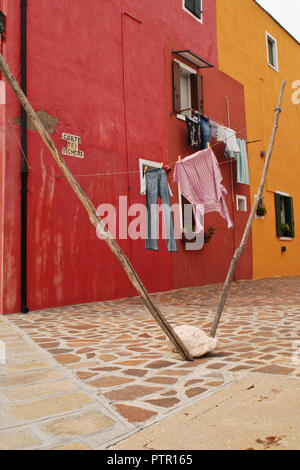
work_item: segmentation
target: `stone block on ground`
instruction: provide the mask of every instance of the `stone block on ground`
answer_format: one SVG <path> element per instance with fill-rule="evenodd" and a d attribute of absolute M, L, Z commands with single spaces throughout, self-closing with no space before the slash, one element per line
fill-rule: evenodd
<path fill-rule="evenodd" d="M 204 331 L 196 327 L 188 325 L 182 325 L 174 328 L 176 333 L 182 341 L 186 347 L 193 358 L 197 358 L 202 356 L 214 350 L 217 346 L 217 339 L 207 336 Z M 167 342 L 169 350 L 173 352 L 178 352 L 172 342 L 167 337 Z"/>

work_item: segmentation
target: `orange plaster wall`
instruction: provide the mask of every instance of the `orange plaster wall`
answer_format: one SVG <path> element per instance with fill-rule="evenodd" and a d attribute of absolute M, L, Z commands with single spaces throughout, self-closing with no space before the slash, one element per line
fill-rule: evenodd
<path fill-rule="evenodd" d="M 248 153 L 250 173 L 250 191 L 252 204 L 259 185 L 265 159 L 260 156 L 262 149 L 267 153 L 274 120 L 274 108 L 277 103 L 282 81 L 286 79 L 286 87 L 275 145 L 270 164 L 263 200 L 268 211 L 263 220 L 255 219 L 253 226 L 253 278 L 300 275 L 300 152 L 300 105 L 293 104 L 292 97 L 296 90 L 292 86 L 295 81 L 300 79 L 300 44 L 280 26 L 277 22 L 252 0 L 217 0 L 217 24 L 219 68 L 244 85 L 246 110 L 247 134 L 248 141 L 260 140 L 260 142 L 248 144 Z M 293 196 L 295 224 L 295 238 L 291 241 L 280 241 L 276 234 L 274 191 L 281 191 Z M 266 31 L 277 40 L 279 71 L 275 71 L 268 65 L 267 58 Z M 287 246 L 286 254 L 281 252 L 281 246 Z"/>

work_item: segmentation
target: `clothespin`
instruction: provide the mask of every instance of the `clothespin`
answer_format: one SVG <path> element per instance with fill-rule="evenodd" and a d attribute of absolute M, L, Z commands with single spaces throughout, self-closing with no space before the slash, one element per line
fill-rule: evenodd
<path fill-rule="evenodd" d="M 161 169 L 163 166 L 163 162 L 161 162 L 160 167 Z"/>
<path fill-rule="evenodd" d="M 210 143 L 208 141 L 207 146 L 207 148 L 210 148 Z"/>
<path fill-rule="evenodd" d="M 178 162 L 181 162 L 181 155 L 178 155 Z"/>
<path fill-rule="evenodd" d="M 144 174 L 147 172 L 148 168 L 146 165 L 144 168 Z"/>

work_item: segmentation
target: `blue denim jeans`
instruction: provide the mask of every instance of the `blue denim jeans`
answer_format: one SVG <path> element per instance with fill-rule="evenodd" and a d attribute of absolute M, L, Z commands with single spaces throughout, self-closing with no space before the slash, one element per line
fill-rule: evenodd
<path fill-rule="evenodd" d="M 207 118 L 203 116 L 201 116 L 201 149 L 203 149 L 207 148 L 207 144 L 210 143 L 211 132 L 210 129 L 209 122 L 209 118 Z"/>
<path fill-rule="evenodd" d="M 146 249 L 158 251 L 158 231 L 157 227 L 158 223 L 157 211 L 158 207 L 158 196 L 161 198 L 162 202 L 165 230 L 167 241 L 167 247 L 169 252 L 178 252 L 175 236 L 173 216 L 171 208 L 171 203 L 169 187 L 165 170 L 158 168 L 159 169 L 149 170 L 146 173 L 146 196 L 147 220 Z"/>

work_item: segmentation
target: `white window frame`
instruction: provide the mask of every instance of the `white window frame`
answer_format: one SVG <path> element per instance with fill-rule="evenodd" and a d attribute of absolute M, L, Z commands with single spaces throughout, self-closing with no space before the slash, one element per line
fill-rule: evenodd
<path fill-rule="evenodd" d="M 201 9 L 202 13 L 201 14 L 201 18 L 199 18 L 196 16 L 189 10 L 185 7 L 185 0 L 182 0 L 182 7 L 185 12 L 186 12 L 193 18 L 201 24 L 203 24 L 203 1 L 205 0 L 201 0 Z"/>
<path fill-rule="evenodd" d="M 287 197 L 291 197 L 289 193 L 284 192 L 280 191 L 276 191 L 274 192 L 282 196 Z M 279 237 L 279 240 L 284 241 L 293 241 L 293 238 L 291 237 Z"/>
<path fill-rule="evenodd" d="M 190 75 L 197 75 L 197 71 L 176 59 L 173 60 L 180 65 L 180 69 L 182 69 L 188 73 Z M 186 111 L 188 112 L 179 113 L 177 114 L 177 118 L 181 120 L 186 120 L 186 115 L 191 115 L 191 111 Z M 191 86 L 189 84 L 190 101 L 190 105 L 191 103 Z M 181 87 L 181 82 L 180 85 Z"/>
<path fill-rule="evenodd" d="M 140 158 L 139 160 L 139 164 L 140 184 L 140 194 L 145 196 L 146 192 L 146 183 L 145 179 L 144 170 L 146 166 L 149 168 L 153 169 L 157 168 L 161 168 L 161 163 Z M 169 185 L 170 195 L 173 196 L 170 186 Z"/>
<path fill-rule="evenodd" d="M 278 52 L 277 41 L 271 34 L 266 31 L 266 39 L 267 57 L 268 65 L 274 70 L 277 72 L 279 72 L 278 59 Z M 273 49 L 274 55 L 275 65 L 273 65 L 270 63 L 269 56 L 269 51 L 268 42 L 269 38 L 273 43 Z"/>
<path fill-rule="evenodd" d="M 237 211 L 242 212 L 247 212 L 247 197 L 243 195 L 236 195 L 236 207 Z M 244 209 L 240 209 L 239 206 L 239 201 L 243 201 L 244 205 Z"/>
<path fill-rule="evenodd" d="M 289 193 L 284 192 L 276 190 L 275 193 L 286 197 L 291 197 Z"/>

